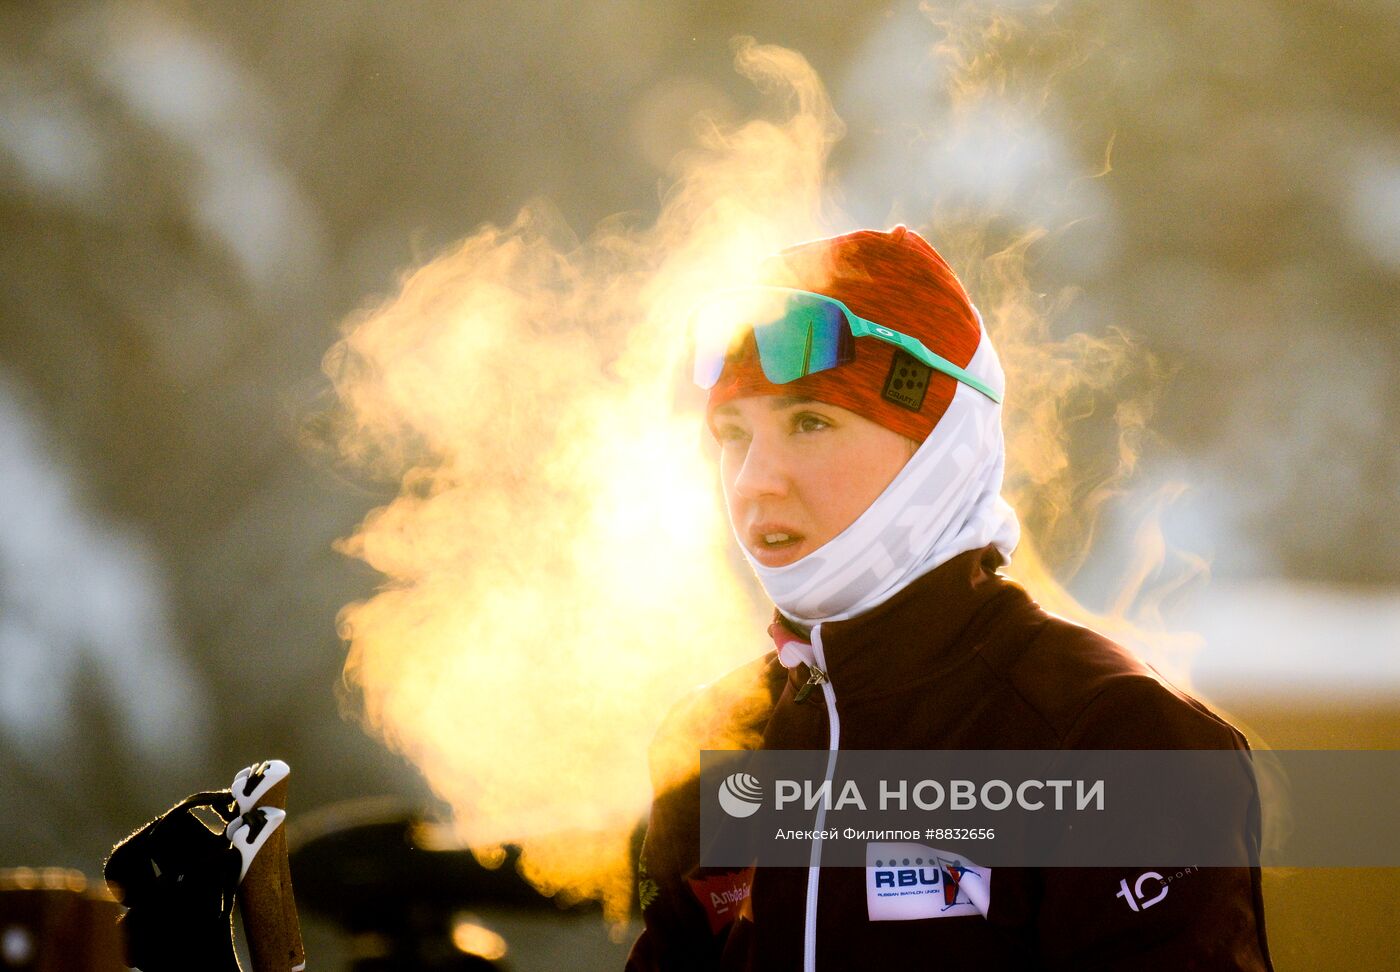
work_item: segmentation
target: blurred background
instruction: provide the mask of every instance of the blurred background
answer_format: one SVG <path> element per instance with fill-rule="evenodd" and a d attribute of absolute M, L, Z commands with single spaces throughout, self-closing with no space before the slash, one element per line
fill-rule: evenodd
<path fill-rule="evenodd" d="M 387 5 L 326 0 L 194 4 L 152 1 L 0 5 L 0 810 L 0 865 L 68 867 L 96 877 L 109 846 L 187 792 L 218 784 L 249 761 L 277 755 L 294 766 L 293 805 L 380 826 L 435 806 L 419 774 L 363 731 L 339 682 L 346 651 L 334 628 L 339 608 L 374 591 L 377 574 L 331 548 L 396 489 L 345 470 L 307 430 L 330 393 L 320 362 L 348 316 L 394 290 L 400 275 L 486 222 L 508 223 L 523 204 L 544 197 L 580 235 L 612 214 L 655 215 L 672 158 L 692 144 L 697 113 L 738 120 L 754 113 L 760 94 L 734 71 L 730 38 L 742 33 L 801 52 L 821 76 L 848 131 L 832 157 L 844 209 L 864 225 L 938 227 L 937 206 L 956 204 L 1051 230 L 1029 253 L 1034 288 L 1073 296 L 1057 327 L 1134 336 L 1167 375 L 1129 497 L 1105 509 L 1093 554 L 1070 585 L 1086 604 L 1102 608 L 1121 580 L 1146 497 L 1185 484 L 1160 521 L 1167 544 L 1207 560 L 1211 572 L 1166 606 L 1170 625 L 1202 633 L 1192 684 L 1274 748 L 1397 748 L 1400 724 L 1400 336 L 1400 6 L 1381 0 L 1240 0 L 1227 4 L 1069 1 L 1033 10 L 1056 67 L 1035 110 L 989 115 L 975 138 L 940 139 L 949 108 L 938 22 L 966 5 L 844 2 L 690 3 L 433 2 Z M 1278 969 L 1387 968 L 1400 944 L 1399 883 L 1390 871 L 1268 873 L 1269 930 Z M 619 967 L 635 927 L 613 943 L 596 913 L 556 911 L 487 883 L 468 911 L 507 939 L 515 969 Z M 308 949 L 319 968 L 345 967 L 359 947 L 329 912 L 308 917 Z"/>

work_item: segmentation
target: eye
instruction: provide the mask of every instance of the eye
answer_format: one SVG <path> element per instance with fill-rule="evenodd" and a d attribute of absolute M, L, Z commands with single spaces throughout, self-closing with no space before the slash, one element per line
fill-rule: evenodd
<path fill-rule="evenodd" d="M 815 432 L 831 427 L 831 423 L 826 419 L 809 411 L 796 414 L 793 418 L 792 425 L 794 432 L 806 433 Z"/>

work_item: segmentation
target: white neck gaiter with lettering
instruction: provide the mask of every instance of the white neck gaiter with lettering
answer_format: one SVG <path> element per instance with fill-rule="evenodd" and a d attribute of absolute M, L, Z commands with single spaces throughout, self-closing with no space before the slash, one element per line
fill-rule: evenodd
<path fill-rule="evenodd" d="M 769 597 L 786 617 L 803 627 L 857 616 L 884 602 L 913 581 L 961 553 L 994 544 L 1008 561 L 1021 533 L 1015 512 L 1001 496 L 1005 455 L 1000 405 L 959 381 L 950 406 L 925 441 L 879 497 L 842 533 L 792 564 L 775 568 L 756 563 L 736 532 L 736 538 Z M 967 370 L 1000 394 L 1004 391 L 1005 375 L 985 330 Z"/>

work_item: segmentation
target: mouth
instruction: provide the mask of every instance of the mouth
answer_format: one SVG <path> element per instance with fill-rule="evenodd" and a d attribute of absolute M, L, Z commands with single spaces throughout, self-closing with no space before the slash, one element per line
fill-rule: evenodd
<path fill-rule="evenodd" d="M 772 567 L 781 566 L 795 561 L 803 555 L 805 537 L 792 529 L 776 524 L 759 524 L 748 531 L 747 537 L 749 549 L 755 559 L 764 565 Z"/>

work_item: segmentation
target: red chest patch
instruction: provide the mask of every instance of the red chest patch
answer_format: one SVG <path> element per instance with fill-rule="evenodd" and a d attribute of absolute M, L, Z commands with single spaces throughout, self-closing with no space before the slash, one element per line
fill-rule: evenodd
<path fill-rule="evenodd" d="M 745 869 L 701 878 L 687 878 L 690 888 L 705 910 L 713 933 L 717 933 L 740 916 L 752 919 L 750 900 L 754 871 L 753 866 Z"/>

